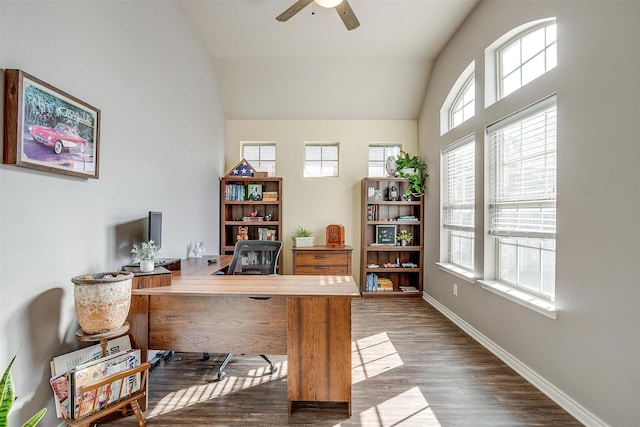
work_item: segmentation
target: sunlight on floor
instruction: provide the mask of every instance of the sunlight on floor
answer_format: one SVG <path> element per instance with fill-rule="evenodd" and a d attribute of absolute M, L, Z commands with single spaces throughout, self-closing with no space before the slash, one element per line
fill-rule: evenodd
<path fill-rule="evenodd" d="M 267 366 L 250 370 L 243 376 L 228 376 L 225 380 L 190 387 L 167 394 L 155 407 L 148 410 L 145 417 L 150 418 L 195 404 L 213 399 L 275 380 L 286 381 L 287 369 L 287 361 L 277 363 L 278 371 L 274 374 L 269 374 Z M 439 427 L 440 425 L 429 404 L 417 386 L 385 400 L 359 413 L 360 424 L 372 427 L 388 427 L 400 425 L 428 427 Z M 352 342 L 352 383 L 357 384 L 403 366 L 403 362 L 387 333 L 383 332 Z M 381 396 L 372 396 L 370 400 L 381 399 Z"/>
<path fill-rule="evenodd" d="M 356 341 L 352 343 L 352 384 L 356 384 L 362 381 L 376 376 L 395 368 L 402 366 L 403 362 L 396 350 L 387 334 L 383 332 L 379 334 L 373 335 Z"/>
<path fill-rule="evenodd" d="M 428 402 L 418 387 L 414 387 L 399 395 L 395 396 L 365 410 L 360 413 L 360 423 L 369 427 L 381 427 L 401 425 L 428 427 L 436 427 L 440 425 Z M 382 332 L 356 341 L 352 343 L 352 383 L 356 384 L 402 366 L 404 363 L 386 332 Z"/>
<path fill-rule="evenodd" d="M 275 380 L 283 378 L 286 378 L 287 368 L 287 362 L 276 363 L 278 370 L 275 374 L 270 374 L 267 366 L 262 368 L 249 370 L 244 376 L 228 376 L 222 381 L 212 382 L 183 389 L 168 394 L 154 407 L 149 409 L 145 416 L 150 418 L 182 408 L 219 397 Z"/>
<path fill-rule="evenodd" d="M 440 424 L 428 403 L 418 387 L 414 387 L 403 393 L 381 403 L 360 413 L 360 419 L 361 425 L 372 427 L 395 426 L 399 425 L 429 427 L 438 427 Z"/>

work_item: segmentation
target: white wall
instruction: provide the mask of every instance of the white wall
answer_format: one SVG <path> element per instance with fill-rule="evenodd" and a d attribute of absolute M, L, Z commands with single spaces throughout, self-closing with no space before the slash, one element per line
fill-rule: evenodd
<path fill-rule="evenodd" d="M 137 237 L 149 209 L 164 212 L 163 257 L 187 257 L 188 245 L 196 238 L 204 240 L 210 253 L 219 253 L 219 180 L 223 167 L 225 124 L 210 57 L 191 30 L 181 10 L 172 2 L 61 1 L 19 2 L 1 0 L 0 5 L 0 68 L 18 68 L 102 110 L 100 173 L 99 180 L 88 180 L 5 165 L 0 165 L 0 287 L 2 306 L 0 313 L 0 366 L 3 371 L 11 356 L 20 351 L 13 372 L 19 398 L 10 418 L 12 425 L 20 425 L 44 405 L 50 410 L 42 425 L 56 425 L 48 379 L 50 358 L 78 347 L 71 277 L 81 274 L 116 269 L 129 260 L 130 243 L 126 225 L 135 222 L 133 235 Z"/>
<path fill-rule="evenodd" d="M 592 2 L 556 1 L 482 1 L 436 60 L 419 123 L 419 147 L 431 168 L 430 190 L 426 200 L 426 292 L 439 303 L 554 386 L 582 411 L 582 421 L 595 424 L 602 422 L 614 426 L 638 425 L 640 418 L 640 333 L 640 291 L 637 275 L 640 210 L 640 145 L 637 137 L 640 91 L 637 81 L 637 71 L 640 67 L 637 45 L 640 35 L 640 3 L 623 1 Z M 477 167 L 483 167 L 483 128 L 510 112 L 554 92 L 558 93 L 558 208 L 556 303 L 559 313 L 555 321 L 439 270 L 435 264 L 439 256 L 439 171 L 440 149 L 473 131 L 477 135 Z M 529 21 L 557 16 L 558 34 L 558 68 L 487 109 L 483 107 L 484 92 L 482 83 L 477 85 L 476 99 L 480 101 L 473 119 L 443 137 L 439 135 L 439 110 L 452 84 L 470 62 L 475 59 L 478 83 L 484 80 L 484 49 L 509 30 Z M 483 239 L 483 184 L 481 174 L 477 183 L 477 239 Z M 481 277 L 483 256 L 482 245 L 477 245 L 476 271 Z M 458 297 L 451 294 L 454 281 L 459 284 Z"/>
<path fill-rule="evenodd" d="M 380 121 L 344 120 L 228 120 L 227 125 L 226 167 L 227 171 L 241 160 L 241 142 L 252 141 L 274 141 L 276 145 L 276 175 L 283 177 L 283 241 L 284 268 L 286 275 L 292 272 L 291 241 L 290 237 L 298 225 L 314 231 L 314 244 L 324 245 L 326 240 L 326 226 L 330 224 L 341 224 L 345 226 L 346 244 L 353 247 L 353 276 L 359 283 L 361 194 L 361 179 L 368 174 L 368 145 L 372 143 L 403 143 L 405 151 L 416 154 L 417 150 L 417 122 L 400 120 Z M 304 143 L 320 141 L 338 142 L 340 161 L 339 177 L 313 178 L 304 178 Z"/>

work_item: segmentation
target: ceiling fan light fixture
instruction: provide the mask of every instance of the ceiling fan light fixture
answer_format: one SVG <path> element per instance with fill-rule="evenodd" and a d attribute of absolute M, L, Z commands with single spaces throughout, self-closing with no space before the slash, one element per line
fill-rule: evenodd
<path fill-rule="evenodd" d="M 343 2 L 343 0 L 313 0 L 320 6 L 326 8 L 333 8 Z"/>

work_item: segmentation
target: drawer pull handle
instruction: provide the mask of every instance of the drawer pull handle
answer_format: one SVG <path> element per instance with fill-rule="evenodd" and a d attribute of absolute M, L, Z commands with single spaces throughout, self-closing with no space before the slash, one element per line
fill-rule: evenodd
<path fill-rule="evenodd" d="M 314 258 L 319 259 L 329 258 L 329 255 L 315 255 Z"/>
<path fill-rule="evenodd" d="M 317 266 L 314 268 L 319 269 L 328 269 L 331 267 L 327 266 Z"/>

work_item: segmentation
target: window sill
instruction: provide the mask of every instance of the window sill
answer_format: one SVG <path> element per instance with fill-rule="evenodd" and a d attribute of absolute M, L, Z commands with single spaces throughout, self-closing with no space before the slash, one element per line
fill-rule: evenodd
<path fill-rule="evenodd" d="M 531 295 L 496 281 L 486 280 L 478 280 L 482 287 L 487 290 L 546 316 L 552 319 L 556 319 L 557 311 L 554 303 Z"/>
<path fill-rule="evenodd" d="M 449 263 L 444 263 L 436 262 L 436 265 L 442 270 L 446 272 L 456 276 L 471 283 L 475 283 L 476 278 L 471 271 L 462 268 Z"/>

